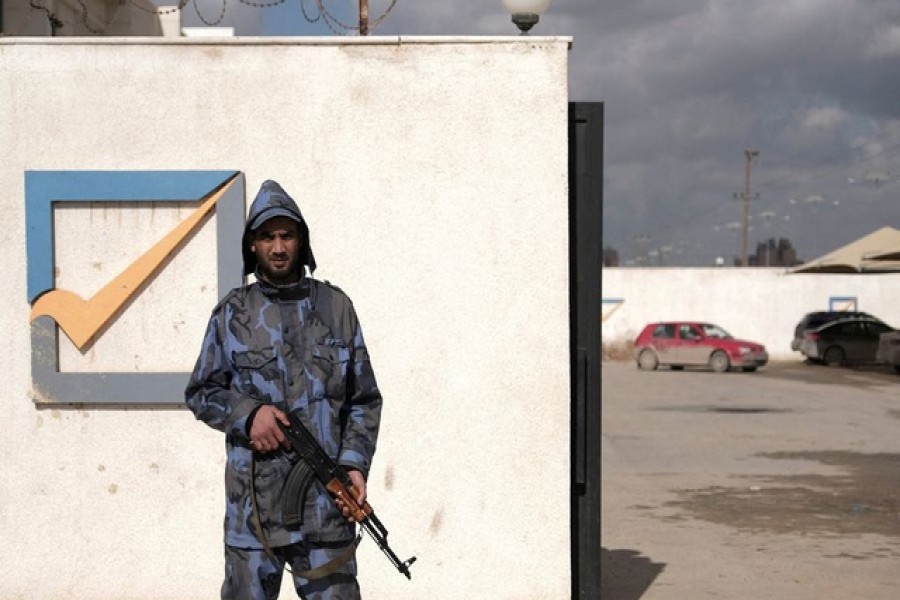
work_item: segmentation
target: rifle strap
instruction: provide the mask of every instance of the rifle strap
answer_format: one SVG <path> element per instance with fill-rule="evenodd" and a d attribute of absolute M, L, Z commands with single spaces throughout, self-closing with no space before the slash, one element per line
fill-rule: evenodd
<path fill-rule="evenodd" d="M 341 554 L 324 564 L 312 569 L 294 572 L 290 566 L 284 565 L 285 570 L 293 576 L 298 576 L 308 580 L 314 580 L 323 578 L 331 574 L 352 559 L 362 538 L 362 528 L 359 533 L 353 541 Z M 270 559 L 277 563 L 281 563 L 268 543 L 261 521 L 258 506 L 255 483 L 255 467 L 256 461 L 255 456 L 251 456 L 250 484 L 251 517 L 257 536 Z"/>

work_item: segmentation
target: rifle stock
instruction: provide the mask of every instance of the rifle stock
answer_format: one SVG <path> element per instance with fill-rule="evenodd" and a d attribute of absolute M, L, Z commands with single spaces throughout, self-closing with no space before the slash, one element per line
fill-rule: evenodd
<path fill-rule="evenodd" d="M 357 500 L 358 490 L 353 484 L 346 470 L 329 457 L 318 442 L 306 428 L 295 413 L 289 413 L 290 426 L 279 425 L 295 451 L 333 498 L 341 500 L 350 510 L 350 516 L 370 536 L 399 572 L 411 579 L 409 568 L 416 560 L 414 556 L 402 562 L 391 549 L 387 540 L 388 532 L 375 514 L 370 504 L 365 500 L 361 505 Z M 297 491 L 304 496 L 308 489 L 308 485 L 298 486 Z M 302 506 L 303 498 L 298 502 Z"/>

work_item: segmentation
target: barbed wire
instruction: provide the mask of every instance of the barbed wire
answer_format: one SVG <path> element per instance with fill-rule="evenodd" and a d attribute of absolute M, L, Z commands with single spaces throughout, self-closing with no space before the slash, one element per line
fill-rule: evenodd
<path fill-rule="evenodd" d="M 218 19 L 213 22 L 207 20 L 201 13 L 198 5 L 196 0 L 193 3 L 195 11 L 198 17 L 205 25 L 210 26 L 216 26 L 221 23 L 225 16 L 227 5 L 227 0 L 222 0 L 222 5 L 220 13 Z"/>
<path fill-rule="evenodd" d="M 301 10 L 304 16 L 308 22 L 313 23 L 323 19 L 325 22 L 334 33 L 339 34 L 336 28 L 340 28 L 349 31 L 360 31 L 361 27 L 357 25 L 348 24 L 335 17 L 325 6 L 324 0 L 314 0 L 319 14 L 314 18 L 310 17 L 305 5 L 308 0 L 300 0 Z M 397 0 L 391 0 L 390 4 L 380 16 L 375 19 L 370 21 L 368 25 L 369 30 L 376 28 L 390 13 L 396 5 Z"/>
<path fill-rule="evenodd" d="M 327 8 L 325 0 L 313 0 L 317 14 L 308 9 L 306 5 L 309 0 L 298 0 L 303 18 L 312 24 L 323 21 L 334 34 L 341 35 L 349 31 L 359 32 L 362 27 L 341 20 Z M 151 9 L 144 6 L 137 0 L 130 0 L 130 4 L 137 9 L 150 14 L 159 15 L 168 15 L 185 9 L 188 4 L 193 4 L 197 16 L 204 25 L 212 27 L 219 25 L 226 17 L 228 0 L 223 0 L 218 16 L 214 19 L 201 13 L 197 0 L 178 0 L 177 5 L 165 8 L 157 7 Z M 81 10 L 80 24 L 88 32 L 94 35 L 103 35 L 114 22 L 124 2 L 117 3 L 114 13 L 99 27 L 92 24 L 93 16 L 87 5 L 86 0 L 77 0 Z M 29 0 L 29 5 L 35 10 L 44 12 L 54 30 L 67 26 L 75 28 L 76 23 L 64 19 L 40 0 Z M 287 0 L 238 0 L 238 3 L 253 8 L 264 9 L 277 7 L 285 4 Z M 367 28 L 370 32 L 380 25 L 397 4 L 397 0 L 392 0 L 381 16 L 369 21 Z"/>
<path fill-rule="evenodd" d="M 285 3 L 285 0 L 274 0 L 270 2 L 254 2 L 250 0 L 239 0 L 240 3 L 249 6 L 257 8 L 270 8 L 278 6 Z"/>
<path fill-rule="evenodd" d="M 45 12 L 50 23 L 52 28 L 56 29 L 61 27 L 65 24 L 61 19 L 46 6 L 38 3 L 34 0 L 29 0 L 29 4 L 32 8 L 36 10 L 40 10 Z"/>
<path fill-rule="evenodd" d="M 96 29 L 90 24 L 89 20 L 88 9 L 85 0 L 78 0 L 82 10 L 82 20 L 85 27 L 88 31 L 96 35 L 102 35 L 115 19 L 118 14 L 121 4 L 117 3 L 114 11 L 112 15 L 102 27 L 102 29 Z"/>
<path fill-rule="evenodd" d="M 132 0 L 132 3 L 134 7 L 145 12 L 153 14 L 164 15 L 172 14 L 181 10 L 187 5 L 190 0 L 180 0 L 176 6 L 169 8 L 161 9 L 159 7 L 154 11 L 145 8 Z"/>

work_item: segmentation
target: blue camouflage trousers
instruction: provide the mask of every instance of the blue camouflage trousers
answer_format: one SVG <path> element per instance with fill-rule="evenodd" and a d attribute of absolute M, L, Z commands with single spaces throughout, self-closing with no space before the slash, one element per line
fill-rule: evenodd
<path fill-rule="evenodd" d="M 289 564 L 293 573 L 294 585 L 299 598 L 303 600 L 360 600 L 360 592 L 356 576 L 357 570 L 355 556 L 331 574 L 318 579 L 307 580 L 298 573 L 322 566 L 347 550 L 347 542 L 340 545 L 301 542 L 288 546 L 272 548 L 274 559 L 262 549 L 242 549 L 225 545 L 225 578 L 221 591 L 221 600 L 275 600 L 279 596 L 285 564 Z"/>

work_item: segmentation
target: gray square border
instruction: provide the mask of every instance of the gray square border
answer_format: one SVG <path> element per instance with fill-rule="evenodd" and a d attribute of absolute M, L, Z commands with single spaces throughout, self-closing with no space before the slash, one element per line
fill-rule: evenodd
<path fill-rule="evenodd" d="M 191 372 L 121 373 L 68 373 L 59 371 L 59 330 L 54 320 L 43 315 L 31 323 L 32 377 L 31 397 L 38 406 L 59 405 L 183 405 L 185 388 Z M 215 206 L 217 249 L 217 275 L 218 297 L 222 297 L 230 290 L 243 284 L 243 261 L 240 242 L 243 232 L 245 216 L 245 181 L 243 173 L 239 173 Z"/>

